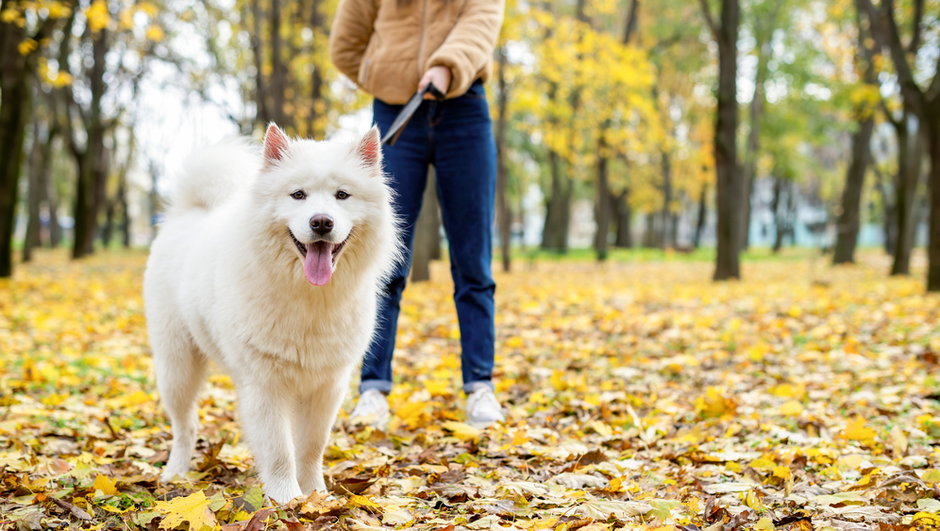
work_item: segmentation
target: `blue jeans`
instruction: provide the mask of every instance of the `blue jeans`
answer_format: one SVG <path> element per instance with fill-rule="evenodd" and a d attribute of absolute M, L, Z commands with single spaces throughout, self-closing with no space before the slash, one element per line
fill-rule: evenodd
<path fill-rule="evenodd" d="M 384 163 L 395 195 L 395 208 L 403 223 L 401 235 L 407 256 L 390 278 L 380 303 L 376 335 L 365 357 L 361 372 L 360 393 L 372 389 L 388 392 L 392 386 L 392 362 L 401 297 L 411 265 L 415 226 L 421 207 L 429 165 L 435 168 L 437 193 L 444 228 L 447 236 L 451 271 L 455 287 L 454 297 L 461 335 L 461 355 L 464 390 L 468 392 L 481 383 L 491 386 L 494 357 L 494 284 L 491 269 L 496 163 L 492 127 L 483 85 L 477 80 L 464 96 L 442 101 L 423 101 L 394 146 L 383 146 Z M 373 106 L 375 122 L 384 135 L 403 106 L 387 104 L 376 99 Z"/>

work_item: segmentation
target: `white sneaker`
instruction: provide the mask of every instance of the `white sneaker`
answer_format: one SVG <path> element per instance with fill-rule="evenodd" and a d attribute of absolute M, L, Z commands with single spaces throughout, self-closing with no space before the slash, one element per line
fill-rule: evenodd
<path fill-rule="evenodd" d="M 386 396 L 381 391 L 374 389 L 370 389 L 361 394 L 351 415 L 351 419 L 354 423 L 371 425 L 376 428 L 384 429 L 390 417 L 389 405 Z"/>
<path fill-rule="evenodd" d="M 500 422 L 504 420 L 502 409 L 493 391 L 489 385 L 480 383 L 474 386 L 473 391 L 468 395 L 466 407 L 467 423 L 474 427 L 482 429 L 496 422 Z"/>

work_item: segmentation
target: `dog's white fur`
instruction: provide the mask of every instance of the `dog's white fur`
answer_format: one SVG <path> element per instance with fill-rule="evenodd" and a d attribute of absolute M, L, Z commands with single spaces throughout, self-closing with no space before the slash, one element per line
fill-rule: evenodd
<path fill-rule="evenodd" d="M 225 368 L 235 384 L 241 421 L 267 496 L 280 502 L 324 488 L 322 455 L 353 370 L 357 367 L 373 335 L 381 281 L 399 257 L 397 227 L 381 165 L 378 130 L 374 128 L 357 142 L 290 140 L 273 124 L 268 128 L 263 152 L 245 141 L 229 142 L 195 152 L 187 164 L 163 226 L 152 247 L 144 282 L 145 306 L 160 395 L 171 420 L 174 442 L 162 477 L 166 481 L 189 470 L 198 425 L 196 397 L 211 359 Z M 319 213 L 334 218 L 333 242 L 348 240 L 335 262 L 335 271 L 326 286 L 314 286 L 305 279 L 302 258 L 287 228 L 302 244 L 317 241 L 309 220 Z M 301 189 L 308 195 L 301 201 L 289 195 Z M 343 201 L 334 196 L 340 188 L 351 195 Z"/>

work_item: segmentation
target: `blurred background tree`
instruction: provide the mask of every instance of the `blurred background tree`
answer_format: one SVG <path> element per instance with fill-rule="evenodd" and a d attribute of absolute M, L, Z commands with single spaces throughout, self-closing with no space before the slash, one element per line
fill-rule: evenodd
<path fill-rule="evenodd" d="M 598 262 L 621 256 L 621 248 L 648 247 L 669 252 L 699 252 L 716 260 L 715 279 L 739 278 L 741 253 L 795 246 L 831 251 L 834 263 L 854 262 L 858 247 L 885 249 L 894 275 L 919 271 L 916 249 L 929 243 L 928 288 L 940 291 L 940 183 L 940 149 L 940 0 L 701 0 L 697 2 L 633 0 L 510 0 L 488 87 L 498 154 L 497 213 L 494 228 L 502 269 L 511 270 L 513 256 L 589 252 Z M 31 1 L 3 0 L 0 9 L 0 136 L 0 276 L 11 275 L 15 248 L 29 261 L 37 248 L 67 246 L 76 259 L 107 247 L 147 245 L 158 220 L 168 180 L 184 151 L 229 134 L 259 135 L 264 124 L 274 120 L 294 135 L 319 138 L 369 126 L 369 99 L 330 66 L 325 45 L 337 0 L 205 0 L 201 2 L 114 0 Z M 439 255 L 442 239 L 429 193 L 429 211 L 416 269 Z"/>

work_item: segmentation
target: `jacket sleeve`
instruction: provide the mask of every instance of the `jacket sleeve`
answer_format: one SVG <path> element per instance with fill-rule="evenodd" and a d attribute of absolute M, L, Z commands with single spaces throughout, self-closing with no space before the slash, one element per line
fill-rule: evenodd
<path fill-rule="evenodd" d="M 335 66 L 344 74 L 354 82 L 358 84 L 359 69 L 366 49 L 373 32 L 374 24 L 377 12 L 377 0 L 340 0 L 332 26 L 329 42 L 330 57 Z"/>
<path fill-rule="evenodd" d="M 454 26 L 442 44 L 428 59 L 425 70 L 433 66 L 446 66 L 451 70 L 452 78 L 447 97 L 455 97 L 465 93 L 481 70 L 487 65 L 490 60 L 499 35 L 504 13 L 505 0 L 467 0 Z"/>

